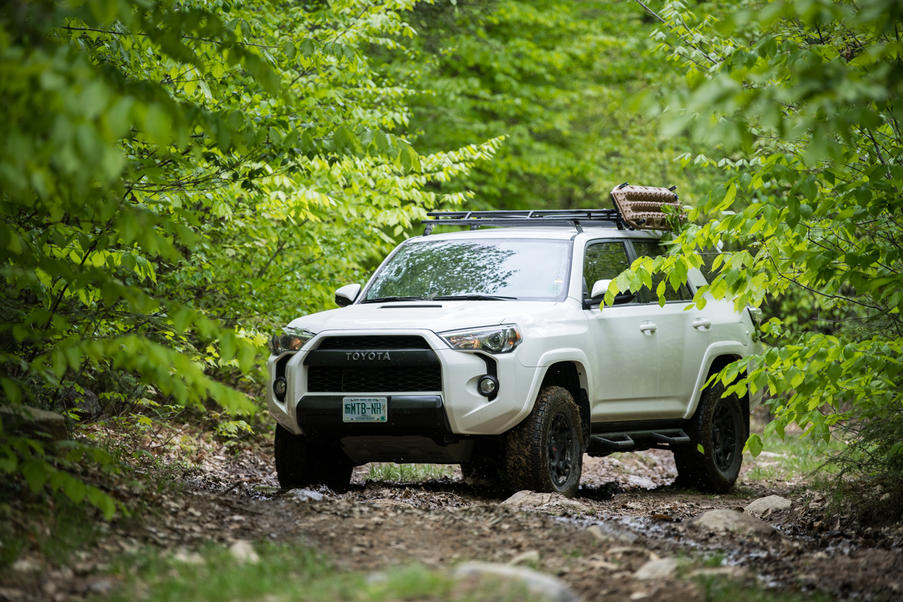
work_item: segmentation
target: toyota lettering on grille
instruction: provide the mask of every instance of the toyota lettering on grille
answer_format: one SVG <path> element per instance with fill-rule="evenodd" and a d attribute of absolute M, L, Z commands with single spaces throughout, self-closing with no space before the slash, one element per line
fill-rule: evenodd
<path fill-rule="evenodd" d="M 391 361 L 390 352 L 386 351 L 371 351 L 369 352 L 345 352 L 346 360 L 353 361 L 367 362 L 368 361 Z"/>

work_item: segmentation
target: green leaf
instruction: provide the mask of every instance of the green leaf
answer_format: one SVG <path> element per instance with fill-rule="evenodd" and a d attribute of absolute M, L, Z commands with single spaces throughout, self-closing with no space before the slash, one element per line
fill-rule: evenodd
<path fill-rule="evenodd" d="M 87 487 L 84 482 L 67 474 L 61 488 L 66 496 L 75 503 L 81 503 L 85 498 L 87 491 Z"/>
<path fill-rule="evenodd" d="M 172 139 L 172 120 L 170 116 L 160 105 L 153 104 L 147 107 L 144 123 L 144 127 L 149 140 L 153 143 L 160 145 L 168 144 Z"/>
<path fill-rule="evenodd" d="M 116 503 L 113 498 L 98 488 L 90 485 L 86 487 L 86 496 L 89 502 L 103 513 L 105 520 L 110 521 L 116 513 Z"/>
<path fill-rule="evenodd" d="M 763 448 L 763 444 L 761 438 L 757 433 L 752 433 L 746 443 L 746 450 L 750 452 L 755 458 L 762 452 Z"/>
<path fill-rule="evenodd" d="M 22 462 L 20 466 L 20 470 L 26 481 L 30 489 L 33 493 L 37 493 L 43 489 L 44 485 L 49 478 L 52 470 L 48 464 L 39 460 L 30 459 Z"/>

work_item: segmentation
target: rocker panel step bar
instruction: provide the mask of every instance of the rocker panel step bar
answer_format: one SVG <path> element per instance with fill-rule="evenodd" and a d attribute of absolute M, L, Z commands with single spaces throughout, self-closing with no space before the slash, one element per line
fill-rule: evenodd
<path fill-rule="evenodd" d="M 591 436 L 587 452 L 590 456 L 604 456 L 612 453 L 624 451 L 638 451 L 653 448 L 661 448 L 668 449 L 678 446 L 691 444 L 692 440 L 683 429 L 674 429 L 642 430 L 596 434 Z"/>

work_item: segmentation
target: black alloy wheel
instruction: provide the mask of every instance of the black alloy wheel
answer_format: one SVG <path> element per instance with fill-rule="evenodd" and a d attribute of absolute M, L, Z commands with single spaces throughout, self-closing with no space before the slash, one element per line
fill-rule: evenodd
<path fill-rule="evenodd" d="M 713 457 L 716 467 L 722 472 L 729 472 L 737 454 L 738 442 L 738 436 L 736 420 L 730 404 L 719 403 L 716 407 L 713 419 L 712 431 Z M 742 453 L 742 443 L 739 447 Z"/>
<path fill-rule="evenodd" d="M 742 454 L 747 435 L 748 416 L 744 414 L 743 406 L 735 394 L 723 398 L 724 386 L 719 381 L 704 389 L 695 413 L 686 429 L 692 441 L 689 445 L 678 447 L 673 451 L 678 474 L 677 484 L 698 488 L 705 491 L 722 493 L 731 489 L 738 477 L 742 460 Z"/>
<path fill-rule="evenodd" d="M 583 447 L 582 424 L 578 407 L 569 391 L 561 386 L 548 386 L 541 389 L 530 415 L 505 435 L 504 474 L 505 486 L 511 491 L 528 490 L 543 492 L 556 492 L 570 497 L 576 493 L 581 476 Z"/>
<path fill-rule="evenodd" d="M 567 482 L 574 468 L 575 440 L 573 429 L 564 413 L 555 415 L 550 429 L 548 449 L 548 456 L 549 472 L 552 482 L 556 488 L 563 487 Z"/>

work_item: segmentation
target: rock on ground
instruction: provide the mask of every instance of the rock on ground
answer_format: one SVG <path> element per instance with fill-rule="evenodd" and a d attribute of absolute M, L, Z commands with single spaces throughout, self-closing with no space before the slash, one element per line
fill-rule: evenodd
<path fill-rule="evenodd" d="M 116 585 L 111 579 L 105 579 L 101 578 L 89 582 L 86 587 L 88 593 L 91 594 L 101 596 L 107 596 L 112 592 Z"/>
<path fill-rule="evenodd" d="M 526 510 L 538 510 L 551 513 L 584 514 L 588 509 L 586 505 L 580 502 L 555 493 L 543 493 L 521 490 L 500 503 L 504 506 Z"/>
<path fill-rule="evenodd" d="M 64 417 L 56 413 L 24 405 L 0 405 L 0 419 L 2 419 L 4 429 L 8 432 L 19 432 L 31 435 L 46 434 L 51 440 L 61 440 L 69 438 Z"/>
<path fill-rule="evenodd" d="M 240 563 L 256 564 L 260 560 L 258 555 L 250 542 L 242 540 L 238 540 L 230 546 L 229 550 L 234 559 Z"/>
<path fill-rule="evenodd" d="M 789 509 L 792 505 L 790 499 L 775 495 L 772 495 L 757 499 L 747 505 L 744 509 L 746 513 L 759 518 L 764 518 L 768 516 L 773 512 Z"/>
<path fill-rule="evenodd" d="M 689 522 L 690 526 L 705 531 L 719 533 L 731 533 L 758 536 L 772 536 L 778 534 L 772 526 L 758 518 L 731 509 L 714 509 L 707 512 Z"/>
<path fill-rule="evenodd" d="M 540 561 L 540 553 L 536 550 L 528 550 L 517 555 L 508 562 L 509 565 L 514 566 L 524 564 L 538 564 Z"/>
<path fill-rule="evenodd" d="M 103 409 L 98 397 L 93 391 L 79 387 L 70 387 L 62 391 L 62 405 L 66 408 L 70 408 L 79 414 L 80 419 L 85 420 L 92 420 L 98 418 L 101 414 Z"/>
<path fill-rule="evenodd" d="M 196 552 L 192 552 L 182 549 L 173 554 L 173 559 L 184 564 L 197 565 L 203 565 L 205 562 L 202 556 Z"/>
<path fill-rule="evenodd" d="M 661 558 L 648 561 L 634 573 L 633 578 L 639 580 L 655 580 L 666 579 L 674 575 L 678 565 L 677 559 L 673 558 Z"/>
<path fill-rule="evenodd" d="M 607 522 L 595 524 L 588 527 L 587 532 L 600 541 L 604 543 L 610 543 L 615 542 L 623 544 L 633 544 L 639 539 L 638 535 Z"/>
<path fill-rule="evenodd" d="M 699 577 L 709 578 L 714 577 L 733 579 L 745 579 L 748 575 L 746 569 L 736 566 L 723 566 L 719 567 L 708 567 L 694 570 L 689 573 L 688 577 L 692 578 Z"/>
<path fill-rule="evenodd" d="M 482 586 L 484 582 L 496 582 L 502 589 L 503 594 L 506 586 L 523 587 L 530 595 L 542 597 L 547 600 L 559 602 L 579 602 L 580 598 L 565 583 L 554 577 L 528 568 L 495 563 L 477 562 L 467 562 L 458 566 L 454 572 L 454 577 L 461 582 L 476 582 Z M 485 592 L 481 587 L 480 591 Z M 517 592 L 507 592 L 513 594 Z"/>
<path fill-rule="evenodd" d="M 324 494 L 312 489 L 306 488 L 301 489 L 294 489 L 289 492 L 287 496 L 300 501 L 320 501 L 324 499 Z"/>

